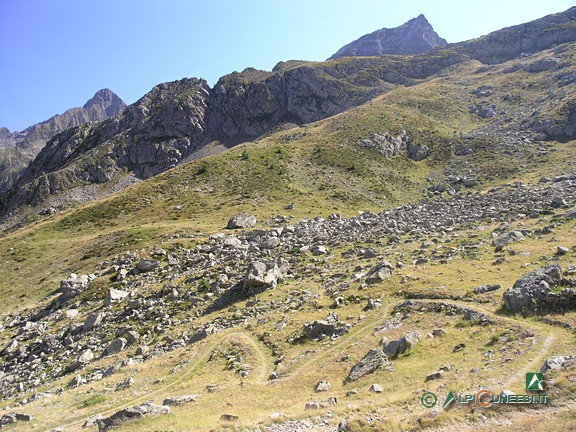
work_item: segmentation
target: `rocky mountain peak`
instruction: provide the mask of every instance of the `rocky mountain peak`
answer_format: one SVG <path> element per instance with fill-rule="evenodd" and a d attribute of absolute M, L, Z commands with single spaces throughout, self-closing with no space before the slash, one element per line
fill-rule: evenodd
<path fill-rule="evenodd" d="M 5 127 L 0 127 L 0 139 L 8 137 L 10 134 L 11 133 L 9 129 Z"/>
<path fill-rule="evenodd" d="M 126 106 L 122 99 L 109 89 L 101 89 L 95 93 L 93 97 L 84 104 L 83 109 L 88 110 L 94 110 L 94 109 L 103 111 L 106 115 L 107 118 L 118 113 Z"/>
<path fill-rule="evenodd" d="M 386 54 L 393 54 L 408 55 L 419 54 L 445 46 L 448 43 L 436 33 L 431 25 L 422 13 L 419 16 L 408 21 L 399 27 L 393 28 L 383 28 L 372 33 L 363 36 L 355 41 L 342 47 L 339 51 L 329 58 L 329 60 L 342 57 L 359 56 L 374 56 Z"/>

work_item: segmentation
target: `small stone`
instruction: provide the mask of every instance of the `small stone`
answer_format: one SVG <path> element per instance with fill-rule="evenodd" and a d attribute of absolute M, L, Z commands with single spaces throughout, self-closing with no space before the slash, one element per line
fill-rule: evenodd
<path fill-rule="evenodd" d="M 425 381 L 426 382 L 443 378 L 444 372 L 445 371 L 440 370 L 435 372 L 434 372 L 426 376 Z"/>
<path fill-rule="evenodd" d="M 111 342 L 109 346 L 105 349 L 104 354 L 105 355 L 110 355 L 118 353 L 124 350 L 127 344 L 127 340 L 124 338 L 117 338 Z"/>
<path fill-rule="evenodd" d="M 108 294 L 107 298 L 111 301 L 118 301 L 123 299 L 129 296 L 130 293 L 127 291 L 111 288 L 108 290 Z"/>
<path fill-rule="evenodd" d="M 344 419 L 341 419 L 338 425 L 338 432 L 350 432 L 351 430 L 348 423 L 348 420 Z"/>
<path fill-rule="evenodd" d="M 324 392 L 329 390 L 331 386 L 330 382 L 326 381 L 319 381 L 314 387 L 314 391 L 317 392 Z"/>
<path fill-rule="evenodd" d="M 372 384 L 369 390 L 370 391 L 376 393 L 381 393 L 383 392 L 383 388 L 378 384 L 374 383 L 375 384 Z"/>
<path fill-rule="evenodd" d="M 149 352 L 150 348 L 146 345 L 139 345 L 136 350 L 135 354 L 138 356 L 144 356 Z"/>
<path fill-rule="evenodd" d="M 165 398 L 162 404 L 162 405 L 177 406 L 183 405 L 183 404 L 197 401 L 198 397 L 197 393 L 192 395 L 188 395 L 173 397 Z"/>
<path fill-rule="evenodd" d="M 461 351 L 465 348 L 466 348 L 466 344 L 462 343 L 458 344 L 453 348 L 453 353 L 455 353 Z"/>
<path fill-rule="evenodd" d="M 136 266 L 136 269 L 141 272 L 149 272 L 154 270 L 159 267 L 159 261 L 154 259 L 141 259 Z"/>
<path fill-rule="evenodd" d="M 65 317 L 68 319 L 73 319 L 77 317 L 79 313 L 80 312 L 76 309 L 70 309 L 65 312 Z"/>
<path fill-rule="evenodd" d="M 310 410 L 319 410 L 320 408 L 320 403 L 317 401 L 309 401 L 311 402 L 306 402 L 304 409 L 307 411 Z"/>
<path fill-rule="evenodd" d="M 435 337 L 440 337 L 446 335 L 447 333 L 443 328 L 439 328 L 432 331 L 432 336 Z"/>
<path fill-rule="evenodd" d="M 230 414 L 222 414 L 220 417 L 220 421 L 235 422 L 239 420 L 239 416 Z"/>

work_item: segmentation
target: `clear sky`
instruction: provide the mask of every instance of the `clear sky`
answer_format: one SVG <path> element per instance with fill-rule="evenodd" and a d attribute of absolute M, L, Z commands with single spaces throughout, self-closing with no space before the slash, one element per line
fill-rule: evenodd
<path fill-rule="evenodd" d="M 212 86 L 221 75 L 249 67 L 271 70 L 278 61 L 294 59 L 322 61 L 333 54 L 342 46 L 363 35 L 384 27 L 396 27 L 423 12 L 440 36 L 451 42 L 467 40 L 501 28 L 525 22 L 567 9 L 576 4 L 573 0 L 218 0 L 0 0 L 0 125 L 12 130 L 19 130 L 76 106 L 81 106 L 100 88 L 110 88 L 128 103 L 133 103 L 158 83 L 194 76 L 205 78 Z"/>

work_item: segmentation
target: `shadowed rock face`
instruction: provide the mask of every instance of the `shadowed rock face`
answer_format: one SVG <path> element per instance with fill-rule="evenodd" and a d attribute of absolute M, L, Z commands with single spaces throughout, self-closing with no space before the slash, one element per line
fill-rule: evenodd
<path fill-rule="evenodd" d="M 78 126 L 88 122 L 94 122 L 104 120 L 121 112 L 127 105 L 114 93 L 108 89 L 101 89 L 81 108 L 72 108 L 43 122 L 33 125 L 20 132 L 11 132 L 6 128 L 0 128 L 0 194 L 9 189 L 22 173 L 28 163 L 32 161 L 51 138 L 69 128 Z"/>
<path fill-rule="evenodd" d="M 383 28 L 372 33 L 366 35 L 346 45 L 328 59 L 330 60 L 342 57 L 361 56 L 376 56 L 386 54 L 395 54 L 408 55 L 424 53 L 447 45 L 447 42 L 438 35 L 423 14 L 418 17 L 410 20 L 404 24 L 398 27 L 389 29 Z"/>

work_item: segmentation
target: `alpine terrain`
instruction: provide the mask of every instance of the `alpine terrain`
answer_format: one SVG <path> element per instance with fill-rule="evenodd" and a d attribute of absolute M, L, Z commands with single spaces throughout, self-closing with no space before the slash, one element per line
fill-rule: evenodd
<path fill-rule="evenodd" d="M 576 8 L 461 43 L 447 44 L 422 15 L 395 29 L 382 29 L 354 41 L 323 62 L 285 61 L 266 71 L 250 68 L 221 77 L 213 87 L 198 77 L 159 84 L 129 107 L 105 89 L 85 105 L 18 133 L 0 130 L 2 163 L 0 195 L 0 398 L 0 425 L 12 431 L 416 431 L 576 431 L 576 25 Z"/>

